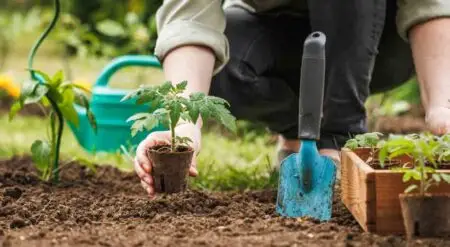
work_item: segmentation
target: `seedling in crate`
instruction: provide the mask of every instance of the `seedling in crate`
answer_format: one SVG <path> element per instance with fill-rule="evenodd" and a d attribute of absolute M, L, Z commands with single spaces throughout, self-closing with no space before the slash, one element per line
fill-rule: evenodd
<path fill-rule="evenodd" d="M 378 132 L 371 132 L 367 133 L 355 135 L 355 137 L 350 139 L 345 143 L 344 147 L 349 149 L 355 152 L 362 157 L 369 164 L 376 156 L 378 149 L 384 144 L 384 140 L 380 140 L 382 136 L 383 138 L 383 134 Z"/>
<path fill-rule="evenodd" d="M 65 120 L 78 127 L 79 121 L 77 113 L 74 107 L 75 102 L 86 109 L 88 119 L 92 127 L 96 130 L 96 123 L 94 115 L 90 110 L 87 93 L 89 92 L 85 88 L 64 80 L 64 76 L 61 70 L 52 77 L 41 71 L 32 70 L 33 77 L 41 79 L 30 81 L 23 84 L 20 97 L 17 100 L 11 107 L 9 115 L 10 122 L 17 113 L 27 104 L 38 103 L 42 106 L 50 109 L 49 116 L 49 129 L 48 140 L 38 140 L 34 141 L 31 147 L 32 158 L 38 171 L 40 172 L 40 178 L 45 181 L 52 179 L 57 182 L 59 178 L 59 172 L 60 148 Z M 85 162 L 89 166 L 93 168 L 89 162 Z"/>
<path fill-rule="evenodd" d="M 187 176 L 193 155 L 193 150 L 188 144 L 193 141 L 188 137 L 176 135 L 175 129 L 180 122 L 191 123 L 196 123 L 200 119 L 205 122 L 209 119 L 216 120 L 230 130 L 235 133 L 236 129 L 235 117 L 228 111 L 229 104 L 226 100 L 217 97 L 205 95 L 204 93 L 193 93 L 188 96 L 184 95 L 187 85 L 187 80 L 175 85 L 170 82 L 166 82 L 157 86 L 143 86 L 123 98 L 122 101 L 131 99 L 135 99 L 137 104 L 150 104 L 149 112 L 138 113 L 130 117 L 128 120 L 133 122 L 131 129 L 132 136 L 136 135 L 137 132 L 145 130 L 152 131 L 161 126 L 170 131 L 170 145 L 165 145 L 154 147 L 148 150 L 148 155 L 152 162 L 153 167 L 152 174 L 154 180 L 156 192 L 177 192 L 185 189 L 187 184 Z"/>
<path fill-rule="evenodd" d="M 413 179 L 419 182 L 419 185 L 415 184 L 411 184 L 405 191 L 405 193 L 409 193 L 418 190 L 420 195 L 424 196 L 431 186 L 437 185 L 442 181 L 450 183 L 450 176 L 446 174 L 440 174 L 436 173 L 436 169 L 440 166 L 438 165 L 447 158 L 450 151 L 448 142 L 446 141 L 448 137 L 438 137 L 428 134 L 423 134 L 419 135 L 415 134 L 410 134 L 412 135 L 401 136 L 389 139 L 380 150 L 379 157 L 381 166 L 383 166 L 386 159 L 392 159 L 404 155 L 410 156 L 413 162 L 404 164 L 403 167 L 397 168 L 392 168 L 392 170 L 404 173 L 403 174 L 403 182 L 408 182 Z"/>
<path fill-rule="evenodd" d="M 403 155 L 407 155 L 412 157 L 412 163 L 399 168 L 393 168 L 393 170 L 404 173 L 402 179 L 404 183 L 414 180 L 420 184 L 413 183 L 406 188 L 403 194 L 399 195 L 406 232 L 409 237 L 416 236 L 424 236 L 433 237 L 450 234 L 450 220 L 449 222 L 450 194 L 436 194 L 430 193 L 430 189 L 434 186 L 438 186 L 442 181 L 450 184 L 450 175 L 436 171 L 442 163 L 448 161 L 450 152 L 450 136 L 437 137 L 430 134 L 413 134 L 388 140 L 380 151 L 379 156 L 382 165 L 386 158 L 390 159 Z"/>

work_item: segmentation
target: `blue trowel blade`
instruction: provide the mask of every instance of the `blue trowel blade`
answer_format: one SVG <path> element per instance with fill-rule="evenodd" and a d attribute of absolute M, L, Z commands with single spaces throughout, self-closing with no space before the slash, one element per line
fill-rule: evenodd
<path fill-rule="evenodd" d="M 310 217 L 322 221 L 330 220 L 332 211 L 333 192 L 337 170 L 333 160 L 325 156 L 322 156 L 318 153 L 315 141 L 303 141 L 299 153 L 292 154 L 282 161 L 280 172 L 276 211 L 281 215 L 287 217 Z"/>

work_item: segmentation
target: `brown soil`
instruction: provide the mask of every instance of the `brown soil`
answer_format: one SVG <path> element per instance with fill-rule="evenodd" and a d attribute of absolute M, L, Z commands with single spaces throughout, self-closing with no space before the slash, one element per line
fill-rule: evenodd
<path fill-rule="evenodd" d="M 0 162 L 0 243 L 4 246 L 238 246 L 407 246 L 403 237 L 391 236 L 379 236 L 362 232 L 351 215 L 336 197 L 334 203 L 332 220 L 324 224 L 304 219 L 287 219 L 278 217 L 274 211 L 276 190 L 220 193 L 216 192 L 212 193 L 189 190 L 183 193 L 163 196 L 153 201 L 148 200 L 135 173 L 123 173 L 112 167 L 99 167 L 97 173 L 93 174 L 74 164 L 66 166 L 61 175 L 62 181 L 58 186 L 42 182 L 37 177 L 28 157 L 15 157 L 10 160 Z M 412 246 L 450 246 L 450 240 L 426 239 L 414 241 Z"/>

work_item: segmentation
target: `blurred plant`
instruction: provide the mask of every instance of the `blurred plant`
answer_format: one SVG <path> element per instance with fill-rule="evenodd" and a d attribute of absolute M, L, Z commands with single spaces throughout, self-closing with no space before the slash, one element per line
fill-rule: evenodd
<path fill-rule="evenodd" d="M 12 13 L 8 13 L 2 12 L 0 15 L 0 69 L 4 66 L 10 51 L 11 42 L 12 43 L 16 40 L 22 35 L 28 33 L 34 32 L 38 29 L 40 29 L 42 24 L 41 19 L 41 9 L 38 7 L 33 7 L 25 13 L 23 13 L 16 11 Z"/>
<path fill-rule="evenodd" d="M 152 53 L 156 40 L 156 27 L 154 19 L 154 15 L 161 4 L 162 0 L 87 0 L 79 0 L 67 2 L 68 12 L 93 35 L 100 41 L 101 45 L 96 55 L 109 57 L 109 58 L 131 53 L 147 54 Z"/>
<path fill-rule="evenodd" d="M 14 117 L 26 104 L 39 103 L 45 107 L 50 107 L 50 119 L 48 140 L 38 140 L 34 141 L 31 147 L 31 151 L 33 160 L 42 180 L 47 181 L 53 178 L 56 183 L 58 181 L 60 166 L 59 168 L 60 147 L 65 119 L 75 126 L 79 126 L 79 118 L 73 104 L 76 102 L 86 109 L 87 116 L 94 130 L 96 130 L 96 121 L 94 116 L 90 109 L 88 100 L 83 88 L 65 80 L 62 71 L 58 71 L 55 75 L 51 77 L 43 72 L 31 70 L 41 79 L 31 81 L 24 83 L 20 96 L 11 107 L 9 118 L 10 122 Z"/>
<path fill-rule="evenodd" d="M 355 137 L 350 139 L 346 142 L 344 147 L 354 150 L 358 148 L 370 148 L 374 149 L 378 147 L 379 147 L 380 143 L 382 143 L 380 139 L 383 135 L 382 133 L 376 132 L 369 132 L 371 133 L 367 133 L 355 135 Z"/>
<path fill-rule="evenodd" d="M 121 24 L 120 22 L 109 19 L 102 20 L 96 24 L 96 29 L 102 34 L 109 37 L 124 40 L 123 44 L 120 47 L 112 44 L 104 44 L 102 51 L 104 55 L 112 57 L 131 53 L 146 54 L 150 54 L 154 46 L 155 41 L 154 37 L 156 32 L 156 26 L 153 17 L 148 24 L 142 22 L 137 14 L 133 12 L 128 12 L 125 17 L 125 23 Z"/>

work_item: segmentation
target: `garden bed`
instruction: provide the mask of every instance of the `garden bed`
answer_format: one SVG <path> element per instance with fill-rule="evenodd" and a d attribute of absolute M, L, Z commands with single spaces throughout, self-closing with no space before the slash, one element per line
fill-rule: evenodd
<path fill-rule="evenodd" d="M 353 246 L 387 245 L 396 246 L 404 245 L 405 241 L 402 237 L 390 236 L 380 236 L 364 233 L 352 216 L 340 202 L 339 198 L 335 197 L 332 220 L 327 223 L 319 223 L 304 219 L 282 219 L 274 213 L 276 190 L 223 193 L 219 192 L 209 193 L 190 190 L 184 193 L 164 197 L 150 202 L 140 186 L 139 181 L 134 173 L 125 173 L 108 166 L 99 167 L 97 173 L 93 174 L 74 164 L 66 166 L 61 173 L 61 182 L 58 186 L 46 184 L 38 179 L 29 157 L 14 157 L 13 159 L 0 162 L 1 207 L 0 212 L 0 242 L 5 246 L 185 246 L 290 246 Z M 416 246 L 427 246 L 432 243 L 436 246 L 448 246 L 450 241 L 438 240 L 418 240 Z"/>

